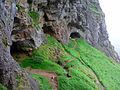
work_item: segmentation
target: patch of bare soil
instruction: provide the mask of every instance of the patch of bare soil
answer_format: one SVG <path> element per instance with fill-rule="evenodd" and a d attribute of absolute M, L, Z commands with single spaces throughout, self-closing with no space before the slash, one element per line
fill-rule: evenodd
<path fill-rule="evenodd" d="M 57 74 L 53 72 L 44 71 L 44 70 L 35 69 L 27 68 L 26 71 L 33 74 L 38 74 L 43 76 L 47 78 L 48 78 L 49 81 L 53 88 L 53 90 L 58 90 L 58 83 L 57 78 Z"/>

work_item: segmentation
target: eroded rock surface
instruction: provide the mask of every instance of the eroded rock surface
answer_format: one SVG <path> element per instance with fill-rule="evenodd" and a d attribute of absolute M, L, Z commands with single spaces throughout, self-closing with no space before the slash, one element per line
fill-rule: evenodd
<path fill-rule="evenodd" d="M 25 51 L 29 51 L 33 49 L 38 48 L 41 44 L 45 42 L 45 34 L 49 34 L 53 36 L 60 42 L 65 44 L 69 42 L 69 38 L 82 38 L 86 40 L 89 43 L 98 49 L 106 53 L 107 56 L 111 57 L 119 62 L 120 59 L 118 55 L 115 51 L 109 40 L 108 34 L 107 33 L 105 21 L 104 17 L 105 17 L 100 7 L 98 0 L 19 0 L 16 5 L 16 0 L 1 0 L 0 3 L 0 83 L 1 83 L 6 86 L 10 90 L 37 90 L 39 89 L 37 84 L 27 73 L 22 70 L 18 64 L 12 57 L 10 51 L 10 46 L 12 50 L 16 50 L 16 49 Z M 19 77 L 19 81 L 18 83 L 16 79 Z M 19 86 L 19 82 L 23 83 Z"/>
<path fill-rule="evenodd" d="M 21 50 L 28 51 L 28 49 L 37 48 L 40 46 L 44 39 L 44 35 L 42 31 L 42 24 L 43 26 L 42 22 L 41 17 L 42 14 L 36 11 L 30 11 L 30 9 L 29 5 L 26 0 L 24 1 L 20 0 L 17 5 L 16 8 L 17 8 L 16 17 L 15 15 L 13 29 L 11 36 L 12 35 L 13 47 L 13 49 L 15 45 L 16 47 L 16 49 Z"/>
<path fill-rule="evenodd" d="M 31 82 L 32 79 L 34 81 L 30 76 L 29 78 L 31 78 L 31 80 L 28 79 L 28 75 L 28 74 L 21 69 L 19 65 L 12 57 L 10 51 L 10 46 L 12 45 L 11 34 L 13 26 L 13 24 L 16 8 L 16 1 L 12 0 L 0 0 L 0 83 L 7 87 L 8 89 L 9 90 L 39 90 L 38 86 L 36 82 L 34 84 L 32 83 Z M 35 86 L 34 88 L 31 86 Z"/>
<path fill-rule="evenodd" d="M 71 33 L 76 32 L 80 34 L 81 38 L 85 39 L 86 41 L 98 49 L 106 53 L 107 56 L 111 57 L 116 60 L 119 61 L 120 59 L 118 55 L 115 51 L 109 40 L 109 37 L 106 28 L 105 20 L 104 18 L 105 16 L 103 12 L 100 7 L 99 2 L 98 0 L 34 0 L 32 3 L 32 10 L 34 10 L 40 13 L 43 13 L 43 20 L 42 25 L 43 23 L 43 28 L 42 28 L 44 32 L 53 36 L 59 41 L 63 43 L 68 43 Z"/>

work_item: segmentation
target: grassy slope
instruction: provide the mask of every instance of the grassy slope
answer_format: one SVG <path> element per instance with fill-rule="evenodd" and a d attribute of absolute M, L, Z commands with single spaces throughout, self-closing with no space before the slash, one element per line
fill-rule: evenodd
<path fill-rule="evenodd" d="M 0 85 L 0 90 L 6 90 L 8 89 L 1 84 Z"/>
<path fill-rule="evenodd" d="M 38 82 L 40 86 L 39 85 L 40 89 L 41 90 L 52 90 L 52 88 L 49 82 L 46 77 L 40 76 L 41 75 L 32 74 L 32 77 L 38 80 Z"/>
<path fill-rule="evenodd" d="M 34 51 L 32 56 L 30 57 L 25 58 L 21 63 L 21 66 L 25 68 L 28 67 L 30 67 L 36 69 L 40 69 L 49 71 L 56 72 L 58 76 L 58 89 L 61 90 L 101 90 L 101 89 L 103 85 L 105 89 L 110 90 L 119 90 L 120 86 L 120 77 L 119 79 L 120 73 L 120 66 L 112 60 L 104 55 L 104 54 L 94 48 L 86 43 L 86 42 L 80 39 L 76 40 L 71 40 L 69 44 L 67 45 L 63 45 L 58 42 L 52 37 L 48 36 L 48 43 L 43 45 L 37 50 Z M 38 75 L 33 75 L 34 78 L 38 80 L 40 84 L 44 84 L 46 82 L 42 82 Z M 50 88 L 46 89 L 44 89 L 48 87 L 44 85 L 45 86 L 41 89 L 44 90 L 53 90 Z"/>

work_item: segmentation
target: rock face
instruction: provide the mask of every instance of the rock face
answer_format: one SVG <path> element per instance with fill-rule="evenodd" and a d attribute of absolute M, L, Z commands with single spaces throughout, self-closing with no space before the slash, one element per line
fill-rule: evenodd
<path fill-rule="evenodd" d="M 70 35 L 71 37 L 73 33 L 76 33 L 76 35 L 84 39 L 93 46 L 102 51 L 108 56 L 111 57 L 119 62 L 120 59 L 118 55 L 115 51 L 109 40 L 109 39 L 106 28 L 105 20 L 104 18 L 105 16 L 100 7 L 99 2 L 98 0 L 51 0 L 24 0 L 26 1 L 20 0 L 17 6 L 18 9 L 17 14 L 15 18 L 14 26 L 12 34 L 12 39 L 15 45 L 18 49 L 22 49 L 28 50 L 31 48 L 36 48 L 40 46 L 42 42 L 44 42 L 45 41 L 43 32 L 47 34 L 49 34 L 53 36 L 59 41 L 63 43 L 68 43 L 69 41 Z M 36 21 L 37 15 L 33 14 L 36 13 L 40 14 L 39 15 L 39 17 Z M 32 14 L 36 16 L 36 17 L 33 17 Z"/>
<path fill-rule="evenodd" d="M 109 38 L 107 32 L 104 18 L 104 14 L 100 8 L 98 0 L 19 0 L 19 1 L 16 6 L 16 1 L 14 0 L 0 0 L 0 83 L 8 87 L 9 90 L 39 90 L 38 86 L 34 80 L 23 71 L 17 63 L 12 57 L 10 52 L 10 48 L 11 46 L 11 51 L 18 50 L 29 51 L 35 48 L 38 48 L 41 44 L 45 42 L 45 35 L 43 34 L 49 34 L 53 36 L 59 41 L 66 44 L 69 42 L 69 38 L 82 38 L 95 47 L 102 51 L 106 53 L 107 56 L 111 57 L 119 62 L 120 59 L 118 55 L 114 50 L 114 49 L 109 40 Z M 17 77 L 21 77 L 20 83 L 21 81 L 23 88 L 19 87 L 19 82 L 15 82 Z"/>
<path fill-rule="evenodd" d="M 53 36 L 59 41 L 63 43 L 68 43 L 69 41 L 69 39 L 72 33 L 74 33 L 74 32 L 79 34 L 81 38 L 85 39 L 86 41 L 98 49 L 106 53 L 107 56 L 111 57 L 119 62 L 120 59 L 118 55 L 115 51 L 109 40 L 109 39 L 106 28 L 105 20 L 104 18 L 105 16 L 100 7 L 99 2 L 98 0 L 34 0 L 32 3 L 32 8 L 33 10 L 43 14 L 42 19 L 43 17 L 43 26 L 42 28 L 44 32 Z"/>
<path fill-rule="evenodd" d="M 30 77 L 27 74 L 27 73 L 22 70 L 19 65 L 12 57 L 10 53 L 10 46 L 12 45 L 11 34 L 13 26 L 14 17 L 16 8 L 16 1 L 8 0 L 1 0 L 0 3 L 0 83 L 4 85 L 9 89 L 7 90 L 38 90 L 38 86 L 34 80 Z M 20 80 L 16 80 L 19 76 Z M 33 85 L 33 81 L 35 82 Z"/>
<path fill-rule="evenodd" d="M 27 50 L 27 52 L 30 48 L 33 49 L 31 48 L 36 48 L 40 46 L 44 39 L 44 35 L 42 31 L 42 23 L 41 25 L 42 19 L 41 22 L 39 22 L 40 16 L 41 13 L 35 11 L 31 11 L 29 10 L 30 8 L 26 0 L 25 1 L 21 0 L 20 0 L 16 7 L 17 9 L 16 14 L 14 18 L 14 22 L 12 34 L 13 48 L 16 47 L 15 49 L 20 50 Z"/>

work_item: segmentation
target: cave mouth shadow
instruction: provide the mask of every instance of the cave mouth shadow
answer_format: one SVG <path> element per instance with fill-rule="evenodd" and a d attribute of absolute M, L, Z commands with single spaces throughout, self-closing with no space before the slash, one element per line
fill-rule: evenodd
<path fill-rule="evenodd" d="M 73 32 L 70 34 L 70 38 L 76 38 L 74 39 L 81 38 L 80 34 L 77 32 Z"/>
<path fill-rule="evenodd" d="M 21 53 L 26 53 L 22 50 L 18 49 L 18 45 L 19 46 L 17 42 L 13 42 L 11 47 L 10 48 L 10 52 L 12 56 L 17 55 L 19 55 Z"/>

